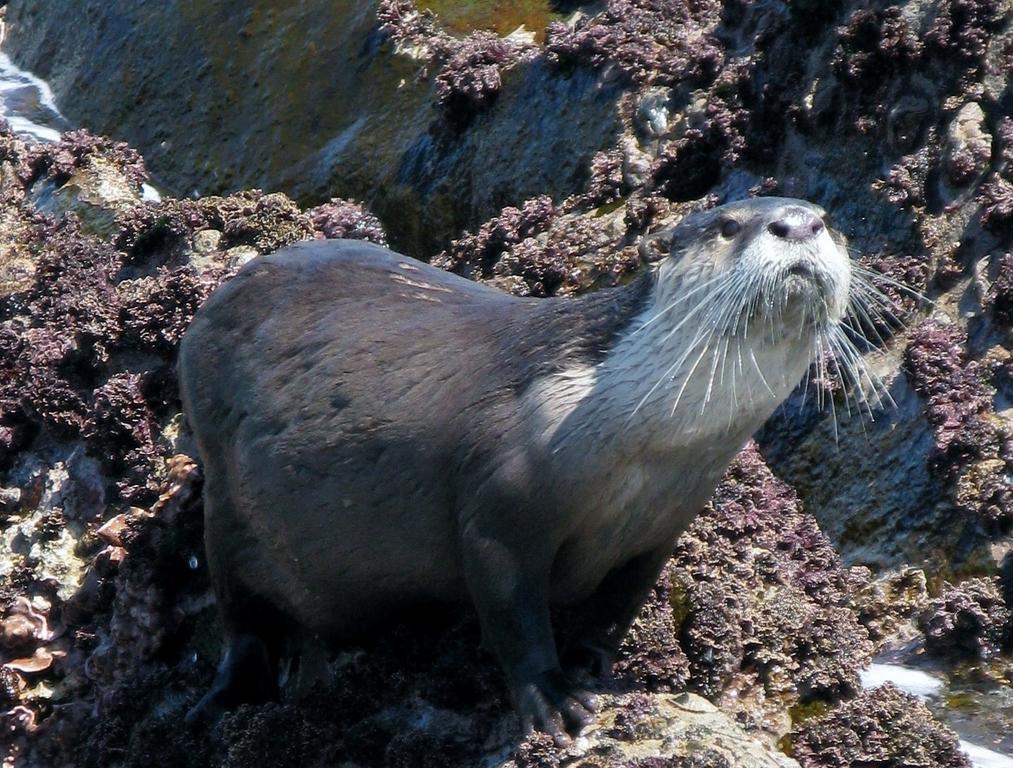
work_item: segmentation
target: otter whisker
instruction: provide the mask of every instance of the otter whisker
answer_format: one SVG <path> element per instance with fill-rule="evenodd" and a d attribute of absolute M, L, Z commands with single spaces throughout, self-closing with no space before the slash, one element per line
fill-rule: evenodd
<path fill-rule="evenodd" d="M 771 396 L 776 397 L 775 393 L 766 379 L 752 349 L 750 349 L 750 357 L 755 368 L 759 376 L 761 381 Z"/>
<path fill-rule="evenodd" d="M 742 275 L 735 275 L 729 283 L 728 289 L 722 297 L 722 302 L 716 302 L 711 329 L 704 348 L 703 354 L 710 350 L 711 340 L 717 335 L 720 343 L 720 337 L 724 336 L 727 342 L 726 328 L 728 319 L 734 306 L 735 298 L 741 291 Z M 704 414 L 711 398 L 716 371 L 720 360 L 720 355 L 715 347 L 707 387 L 701 405 L 700 414 Z M 695 370 L 696 363 L 687 376 L 684 387 Z"/>
<path fill-rule="evenodd" d="M 719 285 L 715 294 L 710 301 L 701 301 L 688 312 L 661 340 L 661 342 L 667 341 L 674 334 L 701 309 L 706 309 L 710 312 L 704 317 L 704 323 L 711 319 L 716 306 L 719 310 L 722 305 L 718 297 L 722 297 L 729 284 L 734 282 L 734 272 L 730 277 L 726 275 L 722 276 L 724 279 L 721 285 Z"/>
<path fill-rule="evenodd" d="M 730 289 L 730 295 L 716 323 L 718 334 L 724 337 L 723 353 L 718 354 L 716 350 L 712 364 L 708 385 L 701 409 L 701 414 L 711 398 L 715 374 L 720 359 L 721 373 L 719 384 L 723 383 L 723 377 L 725 358 L 727 354 L 729 334 L 731 330 L 730 324 L 735 310 L 739 303 L 739 297 L 744 291 L 744 277 L 738 274 Z"/>
<path fill-rule="evenodd" d="M 853 275 L 854 290 L 851 298 L 855 301 L 862 301 L 864 306 L 869 310 L 875 312 L 877 319 L 888 319 L 890 324 L 899 327 L 904 324 L 893 310 L 901 310 L 898 304 L 889 297 L 868 283 L 860 275 Z"/>
<path fill-rule="evenodd" d="M 895 408 L 896 404 L 881 378 L 870 369 L 866 360 L 841 328 L 836 328 L 835 333 L 839 340 L 842 352 L 848 359 L 852 365 L 857 375 L 857 382 L 860 388 L 862 374 L 871 387 L 871 391 L 875 398 L 876 407 L 882 407 L 884 398 Z"/>
<path fill-rule="evenodd" d="M 841 387 L 844 397 L 844 403 L 849 420 L 853 416 L 851 408 L 851 389 L 845 375 L 852 373 L 846 368 L 847 364 L 837 339 L 834 334 L 827 334 L 825 338 L 827 346 L 834 361 L 837 377 Z M 858 396 L 859 395 L 855 394 L 856 408 L 861 412 Z"/>
<path fill-rule="evenodd" d="M 812 370 L 815 353 L 814 347 L 810 344 L 810 356 L 809 354 L 810 364 L 803 381 L 803 390 L 800 404 L 798 410 L 799 415 L 804 412 L 805 405 L 807 398 L 810 380 L 813 374 Z"/>
<path fill-rule="evenodd" d="M 710 400 L 713 389 L 713 385 L 717 368 L 720 360 L 720 355 L 716 348 L 712 357 L 711 368 L 707 387 L 705 391 L 705 395 L 701 403 L 700 413 L 703 415 Z M 720 346 L 720 335 L 716 346 Z"/>
<path fill-rule="evenodd" d="M 713 335 L 713 329 L 708 336 L 707 341 L 703 349 L 684 379 L 681 387 L 671 409 L 670 417 L 674 416 L 679 403 L 686 388 L 701 360 L 708 349 L 710 339 Z"/>
<path fill-rule="evenodd" d="M 867 284 L 874 288 L 873 281 L 880 281 L 910 296 L 920 302 L 925 302 L 931 306 L 937 307 L 938 303 L 916 289 L 881 272 L 864 267 L 857 263 L 852 262 L 851 267 L 853 272 L 867 279 Z M 878 289 L 874 289 L 882 293 Z"/>
<path fill-rule="evenodd" d="M 626 426 L 628 427 L 630 421 L 667 378 L 683 364 L 702 339 L 702 333 L 708 320 L 715 311 L 715 306 L 721 303 L 717 300 L 727 289 L 732 280 L 728 275 L 722 275 L 722 284 L 717 288 L 713 302 L 699 301 L 661 341 L 660 345 L 663 349 L 663 343 L 697 313 L 702 309 L 707 309 L 708 313 L 704 317 L 700 328 L 683 354 L 665 370 L 655 383 L 639 401 L 627 419 Z"/>
<path fill-rule="evenodd" d="M 650 318 L 637 328 L 633 330 L 633 334 L 639 333 L 660 319 L 666 314 L 677 306 L 690 298 L 695 294 L 713 285 L 727 276 L 720 274 L 707 280 L 693 288 L 684 295 L 673 301 L 657 312 Z"/>
<path fill-rule="evenodd" d="M 726 425 L 726 431 L 731 431 L 734 420 L 732 414 L 738 410 L 738 402 L 735 375 L 735 365 L 733 360 L 730 370 L 730 380 L 731 384 L 733 408 L 728 409 L 728 421 Z M 734 336 L 726 337 L 726 344 L 729 340 L 734 339 L 736 348 L 740 350 L 741 346 L 740 340 Z M 739 356 L 741 361 L 741 353 Z"/>
<path fill-rule="evenodd" d="M 712 305 L 692 343 L 677 363 L 680 368 L 687 357 L 700 342 L 704 342 L 703 348 L 684 378 L 671 410 L 670 417 L 674 415 L 685 390 L 701 361 L 710 348 L 710 342 L 720 327 L 718 321 L 728 303 L 728 299 L 734 292 L 738 284 L 734 272 L 716 294 Z M 706 397 L 702 406 L 705 408 L 707 401 Z"/>
<path fill-rule="evenodd" d="M 819 329 L 816 335 L 816 340 L 819 356 L 821 374 L 821 378 L 823 382 L 829 381 L 829 376 L 826 357 L 828 350 L 824 347 L 825 339 L 825 335 L 823 330 Z M 839 445 L 838 419 L 836 411 L 836 404 L 832 392 L 824 392 L 825 384 L 819 388 L 820 398 L 827 397 L 830 403 L 835 441 L 835 445 Z M 822 401 L 819 407 L 823 408 Z"/>
<path fill-rule="evenodd" d="M 877 344 L 872 346 L 886 347 L 887 343 L 880 333 L 872 316 L 866 306 L 856 299 L 849 304 L 847 316 L 841 321 L 864 342 L 871 345 L 871 341 L 864 332 L 863 327 L 870 328 L 875 337 Z M 851 324 L 853 319 L 856 324 Z"/>
<path fill-rule="evenodd" d="M 848 417 L 852 417 L 849 388 L 844 376 L 840 350 L 835 333 L 836 327 L 829 329 L 821 324 L 818 329 L 834 362 L 834 367 L 844 395 L 844 403 Z M 829 309 L 825 295 L 822 300 L 825 317 L 829 316 Z M 856 395 L 856 409 L 859 407 Z M 831 403 L 835 402 L 831 393 Z M 834 416 L 836 422 L 836 412 Z"/>

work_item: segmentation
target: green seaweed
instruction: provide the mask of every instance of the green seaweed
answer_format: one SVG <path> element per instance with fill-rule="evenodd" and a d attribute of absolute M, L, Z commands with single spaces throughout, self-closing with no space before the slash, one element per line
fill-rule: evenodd
<path fill-rule="evenodd" d="M 597 218 L 607 215 L 625 206 L 627 202 L 626 198 L 620 198 L 612 202 L 604 204 L 595 209 L 593 215 Z"/>
<path fill-rule="evenodd" d="M 564 16 L 553 9 L 553 4 L 548 0 L 473 0 L 464 3 L 459 0 L 419 0 L 418 7 L 435 13 L 441 24 L 451 32 L 463 35 L 477 29 L 491 30 L 501 35 L 507 35 L 521 26 L 534 33 L 538 42 L 543 39 L 545 27 L 551 22 Z"/>

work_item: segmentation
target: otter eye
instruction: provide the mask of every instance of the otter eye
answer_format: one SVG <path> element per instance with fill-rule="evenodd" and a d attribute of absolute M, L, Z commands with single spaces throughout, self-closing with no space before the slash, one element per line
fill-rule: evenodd
<path fill-rule="evenodd" d="M 728 238 L 734 237 L 740 230 L 740 224 L 734 219 L 726 219 L 721 222 L 720 228 L 720 232 L 723 237 Z"/>

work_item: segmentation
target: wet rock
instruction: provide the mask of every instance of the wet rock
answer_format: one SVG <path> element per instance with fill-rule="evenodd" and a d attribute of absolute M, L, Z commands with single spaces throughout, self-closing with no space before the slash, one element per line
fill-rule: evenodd
<path fill-rule="evenodd" d="M 956 585 L 947 583 L 943 585 L 942 594 L 931 601 L 918 618 L 919 627 L 924 634 L 926 649 L 934 654 L 950 658 L 983 658 L 996 654 L 1003 644 L 1011 617 L 1000 590 L 997 578 L 973 578 Z"/>
<path fill-rule="evenodd" d="M 757 676 L 749 687 L 759 686 L 758 695 L 779 703 L 837 697 L 859 690 L 858 672 L 869 660 L 872 648 L 868 635 L 848 606 L 851 582 L 830 545 L 811 518 L 804 514 L 795 493 L 772 474 L 752 445 L 739 456 L 715 494 L 713 509 L 703 513 L 679 541 L 674 562 L 680 597 L 678 603 L 682 642 L 690 662 L 690 686 L 713 698 L 727 688 L 741 688 L 745 681 L 732 684 L 737 677 Z"/>
<path fill-rule="evenodd" d="M 680 629 L 685 620 L 685 596 L 681 594 L 681 586 L 676 582 L 673 569 L 670 565 L 663 573 L 621 647 L 619 656 L 612 673 L 620 683 L 633 686 L 639 690 L 670 692 L 683 692 L 690 678 L 690 666 L 680 639 Z M 617 718 L 627 717 L 621 713 Z"/>
<path fill-rule="evenodd" d="M 568 748 L 558 749 L 545 736 L 537 734 L 525 740 L 513 760 L 504 763 L 502 768 L 575 768 L 579 766 L 606 766 L 620 768 L 791 768 L 799 764 L 779 752 L 770 739 L 746 733 L 739 724 L 701 697 L 691 694 L 654 696 L 649 700 L 632 696 L 619 697 L 609 702 L 609 713 L 584 737 Z M 631 719 L 636 724 L 629 736 Z M 645 744 L 651 744 L 650 752 L 644 749 Z"/>
<path fill-rule="evenodd" d="M 952 480 L 954 500 L 960 508 L 977 517 L 982 524 L 993 530 L 1006 530 L 1013 515 L 1013 496 L 1005 479 L 1007 469 L 1006 458 L 999 455 L 1008 427 L 992 410 L 994 392 L 978 362 L 967 357 L 963 333 L 955 326 L 928 321 L 915 329 L 907 354 L 915 389 L 926 398 L 926 415 L 935 428 L 936 454 L 933 460 L 933 470 Z"/>
<path fill-rule="evenodd" d="M 178 195 L 226 194 L 254 186 L 284 191 L 306 206 L 338 196 L 370 201 L 371 208 L 382 217 L 393 242 L 410 255 L 427 258 L 504 207 L 546 193 L 560 200 L 583 187 L 588 159 L 616 134 L 614 106 L 618 88 L 602 88 L 592 72 L 560 79 L 532 58 L 532 41 L 477 31 L 460 39 L 448 35 L 410 2 L 321 2 L 297 6 L 272 1 L 262 13 L 247 14 L 244 4 L 198 3 L 180 14 L 132 0 L 118 7 L 118 24 L 107 24 L 81 6 L 56 15 L 49 4 L 20 0 L 7 12 L 8 50 L 22 65 L 48 79 L 66 115 L 139 146 L 165 188 Z M 243 82 L 237 89 L 213 87 L 235 77 Z M 129 45 L 124 45 L 119 22 L 130 27 Z M 272 49 L 272 58 L 256 54 Z M 242 64 L 233 54 L 244 51 Z"/>
<path fill-rule="evenodd" d="M 913 622 L 924 610 L 929 600 L 925 573 L 919 569 L 907 567 L 872 578 L 867 569 L 863 568 L 854 576 L 860 585 L 852 599 L 858 611 L 858 620 L 868 631 L 871 639 L 878 644 L 887 641 L 905 641 L 918 635 Z"/>
<path fill-rule="evenodd" d="M 579 16 L 573 26 L 554 21 L 547 29 L 546 47 L 551 61 L 561 66 L 586 65 L 598 68 L 614 65 L 626 76 L 637 82 L 673 85 L 681 81 L 698 79 L 715 74 L 722 62 L 721 48 L 712 36 L 720 16 L 720 4 L 715 2 L 688 3 L 677 0 L 609 0 L 604 11 L 593 17 Z"/>
<path fill-rule="evenodd" d="M 438 101 L 453 122 L 459 126 L 466 125 L 472 114 L 485 108 L 493 101 L 503 86 L 503 70 L 535 55 L 534 46 L 502 38 L 493 33 L 475 32 L 453 47 L 452 51 L 443 67 L 436 77 L 436 89 Z"/>
<path fill-rule="evenodd" d="M 407 0 L 364 6 L 269 3 L 245 16 L 218 2 L 170 9 L 124 0 L 113 24 L 104 5 L 61 8 L 34 0 L 10 0 L 8 44 L 53 80 L 70 111 L 93 108 L 94 123 L 137 138 L 171 188 L 228 191 L 255 184 L 323 204 L 307 209 L 287 195 L 256 192 L 138 203 L 117 192 L 94 196 L 102 227 L 56 207 L 37 211 L 63 185 L 82 189 L 103 162 L 133 186 L 141 169 L 122 147 L 84 136 L 36 150 L 0 129 L 0 468 L 18 500 L 4 503 L 0 547 L 13 554 L 0 579 L 5 606 L 21 596 L 60 621 L 58 639 L 42 642 L 15 620 L 19 659 L 51 651 L 53 666 L 33 673 L 0 672 L 17 760 L 27 766 L 178 765 L 472 765 L 483 762 L 638 766 L 739 765 L 725 742 L 664 741 L 699 713 L 732 715 L 766 749 L 802 713 L 828 713 L 796 725 L 796 756 L 807 765 L 856 764 L 874 753 L 884 765 L 953 764 L 938 726 L 903 696 L 857 694 L 857 672 L 877 644 L 909 634 L 926 601 L 923 573 L 978 572 L 1002 546 L 1009 505 L 1009 364 L 999 351 L 1006 332 L 1013 123 L 1004 118 L 1008 38 L 997 2 L 957 0 L 864 8 L 842 3 L 606 2 L 552 27 L 543 48 L 531 36 L 453 35 Z M 737 460 L 710 507 L 682 540 L 622 650 L 599 723 L 566 753 L 537 737 L 522 742 L 495 666 L 480 655 L 477 629 L 466 619 L 405 624 L 331 661 L 316 694 L 231 712 L 210 736 L 182 732 L 177 723 L 211 680 L 219 642 L 200 544 L 199 477 L 180 415 L 173 365 L 180 334 L 206 295 L 250 259 L 294 241 L 319 237 L 363 237 L 395 246 L 520 295 L 566 295 L 616 283 L 666 253 L 665 230 L 690 212 L 749 194 L 791 194 L 819 201 L 845 233 L 867 286 L 850 334 L 870 371 L 863 375 L 830 361 L 764 430 L 762 460 L 752 446 Z M 972 645 L 993 647 L 999 604 L 956 591 L 938 615 L 980 619 Z M 897 407 L 858 392 L 877 376 Z M 672 695 L 687 688 L 713 698 L 672 709 Z M 939 313 L 923 325 L 928 306 L 915 292 L 929 293 Z M 907 562 L 915 567 L 884 575 L 872 571 Z M 943 641 L 949 656 L 971 652 Z"/>
<path fill-rule="evenodd" d="M 960 749 L 956 735 L 935 721 L 926 707 L 914 697 L 904 693 L 890 683 L 866 692 L 826 714 L 803 721 L 792 733 L 792 752 L 803 768 L 858 768 L 871 765 L 895 767 L 921 765 L 942 768 L 970 768 L 971 763 Z"/>
<path fill-rule="evenodd" d="M 387 245 L 387 239 L 381 222 L 360 204 L 335 198 L 326 203 L 308 210 L 307 215 L 315 233 L 325 238 L 343 238 L 367 240 L 382 245 Z"/>
<path fill-rule="evenodd" d="M 521 208 L 507 207 L 496 217 L 487 222 L 474 234 L 467 234 L 462 238 L 453 242 L 449 250 L 435 257 L 432 262 L 436 266 L 449 270 L 467 277 L 490 277 L 495 264 L 510 247 L 546 229 L 556 212 L 556 208 L 549 196 L 542 196 L 525 202 Z"/>
<path fill-rule="evenodd" d="M 53 639 L 54 633 L 50 628 L 46 613 L 32 604 L 25 596 L 21 595 L 16 597 L 4 613 L 4 617 L 0 622 L 0 645 L 5 655 L 13 655 L 20 652 L 33 651 L 41 645 Z"/>
<path fill-rule="evenodd" d="M 984 303 L 994 316 L 997 322 L 1006 327 L 1013 326 L 1013 253 L 1006 253 L 998 259 L 998 273 L 988 288 Z"/>
<path fill-rule="evenodd" d="M 845 25 L 838 29 L 838 43 L 832 63 L 835 74 L 851 84 L 865 88 L 875 88 L 884 80 L 896 75 L 898 70 L 909 68 L 921 56 L 922 44 L 906 18 L 900 6 L 894 5 L 883 9 L 860 9 L 852 12 Z"/>
<path fill-rule="evenodd" d="M 1009 10 L 1001 0 L 943 0 L 939 5 L 931 27 L 926 34 L 926 42 L 930 47 L 953 57 L 969 66 L 980 66 L 983 62 L 990 34 L 1000 29 Z"/>
<path fill-rule="evenodd" d="M 987 168 L 991 158 L 992 136 L 985 127 L 985 113 L 979 104 L 972 102 L 963 106 L 958 112 L 948 129 L 947 142 L 946 168 L 950 182 L 956 185 L 965 185 L 979 175 Z"/>

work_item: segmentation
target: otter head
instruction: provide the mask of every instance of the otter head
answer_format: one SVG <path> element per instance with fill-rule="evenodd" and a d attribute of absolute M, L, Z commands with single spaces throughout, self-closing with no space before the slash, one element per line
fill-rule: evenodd
<path fill-rule="evenodd" d="M 847 342 L 841 327 L 852 298 L 853 272 L 843 236 L 830 229 L 824 210 L 806 201 L 782 198 L 755 198 L 725 205 L 687 217 L 671 233 L 671 254 L 657 264 L 654 297 L 630 339 L 640 335 L 654 362 L 636 410 L 650 402 L 669 402 L 671 414 L 684 413 L 684 427 L 711 429 L 709 414 L 716 410 L 733 414 L 728 429 L 735 429 L 737 414 L 744 429 L 785 399 L 811 364 L 839 351 Z M 633 353 L 624 360 L 631 364 L 638 356 Z"/>
<path fill-rule="evenodd" d="M 829 226 L 824 209 L 803 200 L 769 197 L 734 202 L 688 217 L 672 233 L 671 255 L 662 266 L 659 287 L 685 293 L 708 283 L 708 289 L 698 291 L 726 311 L 705 313 L 711 324 L 717 324 L 721 334 L 744 334 L 750 324 L 764 326 L 767 339 L 775 342 L 782 336 L 806 336 L 841 322 L 848 308 L 852 271 L 843 236 Z"/>

